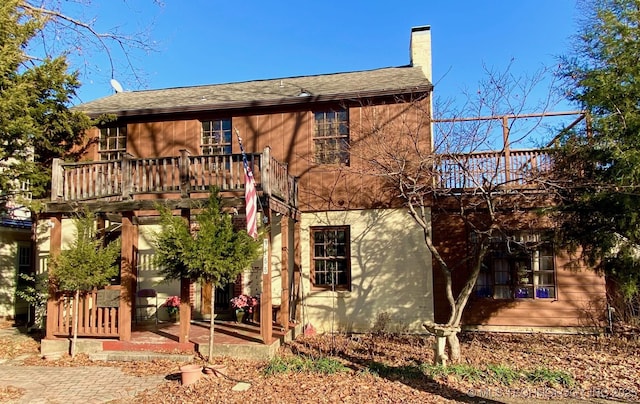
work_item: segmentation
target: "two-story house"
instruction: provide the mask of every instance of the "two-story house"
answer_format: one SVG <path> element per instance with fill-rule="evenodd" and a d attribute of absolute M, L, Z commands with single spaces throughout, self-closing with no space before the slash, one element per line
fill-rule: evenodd
<path fill-rule="evenodd" d="M 38 219 L 46 232 L 38 246 L 40 258 L 59 252 L 72 237 L 71 214 L 83 204 L 101 215 L 101 227 L 122 237 L 122 268 L 119 280 L 120 302 L 112 307 L 89 304 L 85 317 L 101 321 L 86 327 L 84 335 L 129 338 L 136 315 L 135 296 L 137 290 L 153 288 L 160 292 L 160 301 L 173 294 L 189 298 L 195 316 L 209 316 L 212 310 L 206 303 L 212 291 L 207 285 L 162 284 L 151 261 L 153 232 L 158 229 L 157 202 L 190 219 L 192 202 L 206 198 L 211 185 L 219 186 L 228 207 L 237 213 L 237 222 L 245 220 L 244 179 L 239 134 L 255 176 L 259 195 L 258 212 L 264 239 L 263 258 L 244 273 L 237 285 L 216 292 L 223 311 L 233 293 L 261 294 L 261 321 L 269 325 L 274 314 L 282 325 L 293 319 L 320 332 L 369 331 L 379 313 L 388 313 L 393 323 L 403 330 L 423 333 L 422 322 L 446 317 L 447 308 L 438 289 L 442 282 L 424 242 L 423 229 L 407 214 L 405 206 L 374 177 L 359 169 L 365 156 L 351 153 L 365 134 L 400 126 L 420 136 L 420 146 L 427 153 L 432 144 L 431 109 L 433 87 L 431 73 L 431 35 L 429 27 L 411 29 L 410 65 L 373 70 L 200 86 L 119 93 L 78 106 L 92 117 L 115 116 L 86 134 L 90 145 L 82 162 L 55 162 L 53 174 L 52 199 Z M 604 299 L 604 281 L 587 270 L 571 272 L 553 250 L 545 249 L 516 256 L 493 254 L 491 265 L 482 275 L 475 299 L 470 305 L 467 325 L 510 327 L 579 327 L 582 302 Z M 68 322 L 59 307 L 62 301 L 51 296 L 46 338 L 68 335 Z M 432 223 L 439 244 L 469 239 L 467 230 L 444 218 Z M 530 272 L 511 275 L 516 261 Z M 511 279 L 518 276 L 528 282 L 520 287 Z M 492 306 L 491 313 L 484 316 L 486 305 Z"/>

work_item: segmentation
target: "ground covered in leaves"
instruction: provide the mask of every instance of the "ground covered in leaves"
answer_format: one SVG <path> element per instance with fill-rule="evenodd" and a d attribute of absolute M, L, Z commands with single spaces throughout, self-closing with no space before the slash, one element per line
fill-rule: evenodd
<path fill-rule="evenodd" d="M 214 363 L 226 365 L 226 377 L 204 377 L 194 385 L 184 386 L 180 385 L 179 364 L 166 361 L 146 363 L 109 363 L 105 366 L 117 366 L 134 375 L 165 374 L 168 381 L 157 389 L 139 394 L 134 402 L 177 403 L 216 402 L 220 403 L 273 402 L 301 403 L 370 402 L 405 402 L 409 403 L 461 401 L 472 402 L 529 402 L 533 399 L 609 399 L 627 402 L 640 401 L 640 340 L 637 336 L 628 338 L 560 335 L 489 334 L 470 333 L 461 335 L 463 363 L 444 368 L 431 365 L 433 356 L 432 348 L 433 338 L 424 336 L 364 335 L 345 335 L 304 337 L 282 348 L 277 359 L 267 362 L 246 361 L 230 358 L 216 358 Z M 102 362 L 92 363 L 86 356 L 80 355 L 73 360 L 65 358 L 55 361 L 42 360 L 35 354 L 22 362 L 29 365 L 53 366 L 106 365 Z M 22 354 L 33 347 L 21 343 L 5 350 L 7 340 L 0 338 L 1 355 L 17 356 L 13 349 L 23 349 Z M 21 392 L 0 390 L 0 399 L 14 397 Z M 249 383 L 247 391 L 232 391 L 241 382 Z"/>

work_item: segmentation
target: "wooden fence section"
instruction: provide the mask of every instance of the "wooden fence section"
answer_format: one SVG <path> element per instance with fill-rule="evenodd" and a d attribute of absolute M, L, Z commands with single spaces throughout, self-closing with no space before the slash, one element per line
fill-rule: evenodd
<path fill-rule="evenodd" d="M 441 189 L 457 189 L 461 190 L 488 187 L 520 188 L 535 187 L 534 181 L 537 174 L 549 171 L 552 166 L 552 158 L 546 151 L 530 149 L 532 150 L 509 150 L 501 152 L 492 151 L 461 154 L 442 155 L 437 161 L 435 169 L 436 177 L 436 186 Z"/>
<path fill-rule="evenodd" d="M 111 296 L 119 296 L 119 286 L 113 286 L 108 289 L 96 290 L 89 292 L 81 293 L 78 303 L 78 336 L 97 337 L 119 337 L 119 306 L 119 299 L 105 303 L 99 300 L 104 297 L 105 293 L 111 293 Z M 74 301 L 74 293 L 59 292 L 55 294 L 55 303 L 48 306 L 48 311 L 47 316 L 53 316 L 53 328 L 52 333 L 56 336 L 73 336 Z"/>
<path fill-rule="evenodd" d="M 52 201 L 57 202 L 96 200 L 108 198 L 112 200 L 131 200 L 135 195 L 159 193 L 179 193 L 186 198 L 189 193 L 207 191 L 213 186 L 217 186 L 221 191 L 235 191 L 242 190 L 246 187 L 242 154 L 214 155 L 203 155 L 191 156 L 185 149 L 180 156 L 143 158 L 135 158 L 127 154 L 121 160 L 95 162 L 65 163 L 58 159 L 54 159 L 52 170 Z M 247 162 L 253 172 L 257 188 L 269 196 L 274 196 L 290 206 L 297 207 L 296 179 L 289 175 L 287 165 L 279 162 L 269 156 L 269 147 L 262 153 L 246 154 Z"/>

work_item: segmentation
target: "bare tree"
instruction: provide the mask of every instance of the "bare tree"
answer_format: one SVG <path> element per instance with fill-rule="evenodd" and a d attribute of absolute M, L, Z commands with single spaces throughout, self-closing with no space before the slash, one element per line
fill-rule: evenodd
<path fill-rule="evenodd" d="M 139 4 L 126 0 L 119 3 L 122 20 L 117 26 L 106 26 L 99 15 L 91 14 L 99 12 L 96 4 L 90 0 L 75 0 L 71 1 L 55 0 L 18 0 L 17 5 L 18 10 L 30 18 L 39 21 L 41 28 L 29 44 L 28 51 L 30 57 L 28 62 L 35 64 L 44 59 L 64 55 L 70 62 L 71 67 L 85 77 L 89 75 L 96 77 L 105 75 L 109 78 L 123 77 L 142 87 L 145 83 L 144 75 L 135 62 L 135 56 L 137 52 L 148 53 L 153 51 L 157 43 L 149 37 L 153 22 L 147 22 L 145 26 L 124 29 L 125 25 L 130 27 L 134 23 L 133 19 L 128 18 Z M 162 4 L 159 0 L 147 0 L 161 8 Z"/>
<path fill-rule="evenodd" d="M 535 191 L 537 174 L 549 168 L 549 161 L 545 154 L 531 150 L 514 152 L 522 148 L 541 131 L 543 118 L 554 114 L 544 113 L 553 106 L 551 91 L 541 104 L 532 106 L 540 113 L 533 114 L 527 109 L 528 99 L 544 81 L 547 71 L 543 70 L 531 77 L 516 78 L 507 71 L 502 73 L 486 69 L 487 77 L 476 90 L 465 94 L 466 103 L 454 112 L 451 103 L 436 104 L 436 119 L 431 120 L 430 99 L 399 99 L 402 110 L 391 116 L 381 116 L 378 106 L 366 107 L 368 119 L 354 129 L 358 134 L 350 152 L 360 160 L 353 163 L 354 170 L 362 170 L 362 174 L 378 177 L 385 185 L 387 192 L 406 207 L 410 215 L 423 230 L 425 244 L 445 281 L 444 294 L 449 305 L 449 318 L 444 324 L 424 323 L 427 330 L 441 337 L 440 362 L 446 361 L 445 337 L 452 361 L 458 361 L 461 356 L 458 338 L 463 312 L 472 293 L 492 241 L 499 237 L 507 237 L 515 230 L 537 226 L 535 216 L 528 213 L 514 221 L 519 214 L 547 203 L 545 195 Z M 466 249 L 452 253 L 447 251 L 451 246 L 440 244 L 441 236 L 433 233 L 432 224 L 439 216 L 464 228 L 467 235 Z M 458 291 L 454 284 L 454 274 L 457 279 L 464 276 L 464 283 Z"/>

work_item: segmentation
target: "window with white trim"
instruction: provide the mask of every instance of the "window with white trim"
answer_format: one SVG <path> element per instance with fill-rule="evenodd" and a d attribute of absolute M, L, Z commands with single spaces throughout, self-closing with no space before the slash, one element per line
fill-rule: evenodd
<path fill-rule="evenodd" d="M 126 151 L 127 131 L 127 127 L 125 124 L 120 126 L 111 126 L 101 127 L 99 136 L 98 151 L 101 161 L 115 160 L 119 160 Z"/>
<path fill-rule="evenodd" d="M 336 110 L 320 111 L 314 112 L 314 132 L 313 137 L 315 162 L 318 164 L 349 164 L 349 155 L 348 151 L 349 143 L 349 124 L 348 111 L 345 109 Z"/>
<path fill-rule="evenodd" d="M 202 122 L 201 151 L 203 155 L 230 155 L 232 152 L 232 130 L 231 119 L 218 119 L 216 120 L 207 120 Z"/>
<path fill-rule="evenodd" d="M 527 241 L 517 240 L 519 238 L 500 238 L 493 241 L 490 250 L 485 258 L 475 286 L 475 296 L 480 297 L 499 299 L 555 299 L 557 294 L 556 281 L 554 248 L 552 243 L 540 241 L 538 236 L 529 236 Z"/>

